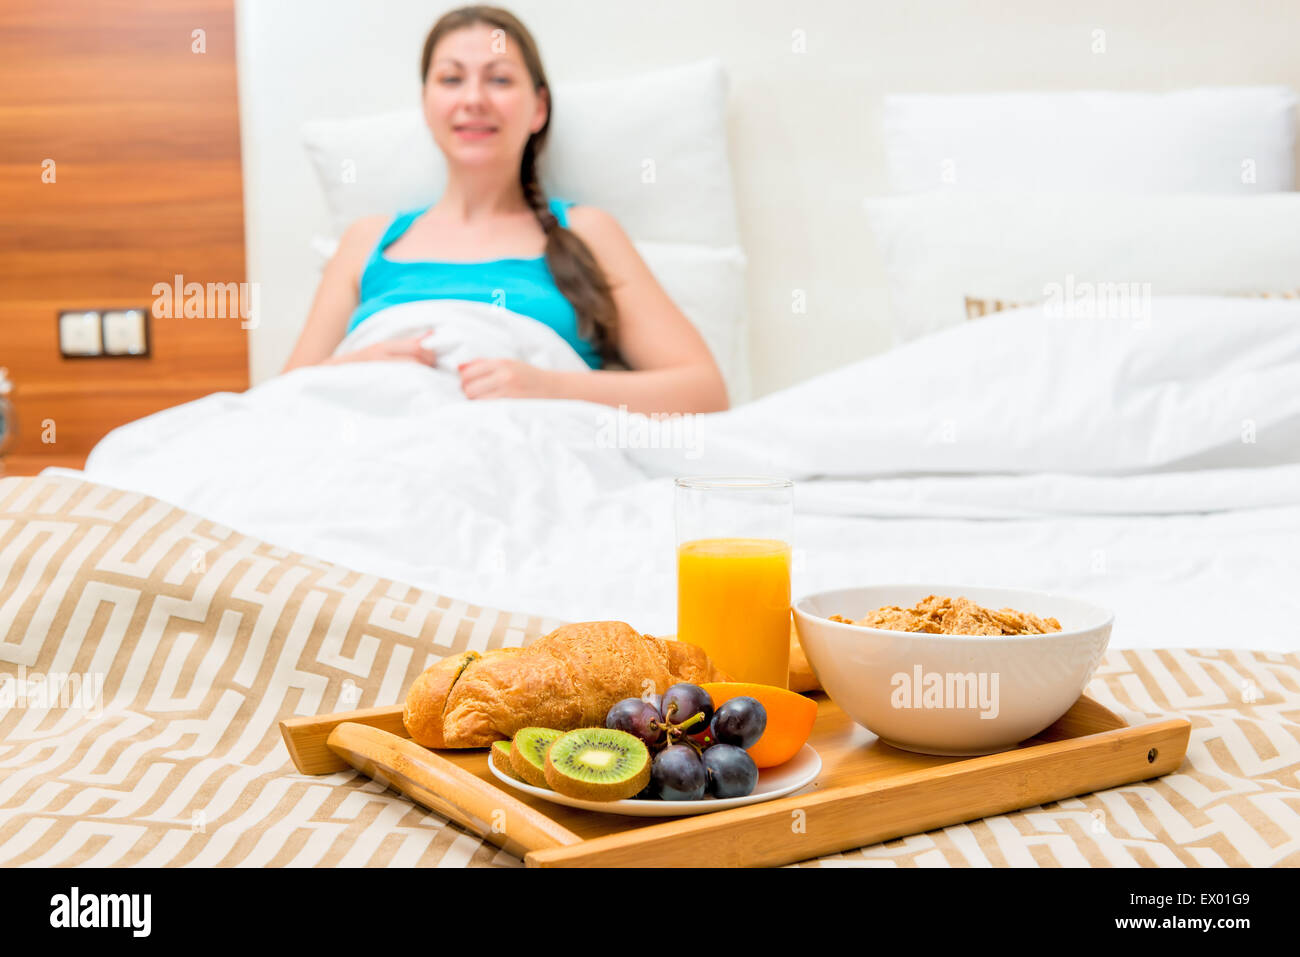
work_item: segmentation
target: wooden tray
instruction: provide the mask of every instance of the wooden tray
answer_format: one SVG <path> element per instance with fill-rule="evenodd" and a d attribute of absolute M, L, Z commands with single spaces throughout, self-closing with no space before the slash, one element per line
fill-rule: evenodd
<path fill-rule="evenodd" d="M 401 705 L 281 721 L 280 728 L 295 766 L 304 774 L 324 774 L 353 767 L 536 866 L 749 866 L 786 864 L 1163 775 L 1182 764 L 1189 740 L 1190 722 L 1182 718 L 1132 726 L 1085 695 L 1053 726 L 1011 751 L 978 757 L 927 756 L 894 749 L 854 722 L 830 699 L 818 692 L 819 713 L 810 740 L 823 759 L 823 770 L 814 783 L 791 795 L 758 804 L 690 817 L 642 818 L 571 809 L 506 788 L 487 769 L 487 750 L 429 750 L 406 738 Z"/>

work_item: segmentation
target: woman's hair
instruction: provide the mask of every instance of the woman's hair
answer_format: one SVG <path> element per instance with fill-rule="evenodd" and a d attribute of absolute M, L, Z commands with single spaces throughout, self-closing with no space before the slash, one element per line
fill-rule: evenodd
<path fill-rule="evenodd" d="M 449 33 L 467 27 L 484 24 L 503 30 L 517 45 L 537 92 L 546 89 L 549 101 L 546 121 L 540 130 L 530 136 L 523 151 L 520 169 L 520 180 L 524 196 L 546 234 L 545 258 L 559 290 L 575 309 L 579 324 L 579 334 L 594 342 L 606 364 L 618 356 L 615 349 L 617 312 L 609 283 L 587 244 L 575 233 L 561 226 L 549 207 L 539 182 L 536 167 L 538 158 L 545 145 L 554 104 L 536 43 L 527 28 L 509 11 L 493 6 L 471 5 L 448 11 L 434 24 L 424 43 L 421 64 L 421 82 L 427 82 L 431 59 L 438 41 Z"/>

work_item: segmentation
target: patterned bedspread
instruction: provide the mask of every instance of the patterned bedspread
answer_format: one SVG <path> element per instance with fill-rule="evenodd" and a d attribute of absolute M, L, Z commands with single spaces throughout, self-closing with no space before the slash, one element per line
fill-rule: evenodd
<path fill-rule="evenodd" d="M 277 726 L 284 717 L 392 704 L 427 664 L 454 651 L 526 644 L 560 622 L 478 607 L 277 548 L 151 498 L 64 477 L 0 479 L 0 864 L 7 866 L 520 866 L 517 859 L 353 771 L 312 778 L 293 769 Z M 805 862 L 814 866 L 1193 866 L 1300 865 L 1300 655 L 1207 650 L 1110 651 L 1087 693 L 1133 723 L 1181 714 L 1194 724 L 1187 759 L 1180 771 L 1157 779 Z"/>

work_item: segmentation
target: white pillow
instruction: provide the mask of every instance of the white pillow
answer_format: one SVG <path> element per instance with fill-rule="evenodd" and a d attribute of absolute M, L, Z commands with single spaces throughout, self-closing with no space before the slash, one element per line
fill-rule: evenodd
<path fill-rule="evenodd" d="M 716 247 L 677 243 L 635 242 L 635 246 L 649 268 L 671 299 L 693 323 L 709 346 L 727 385 L 732 406 L 749 400 L 752 389 L 750 375 L 744 287 L 747 260 L 740 246 Z M 311 245 L 319 255 L 321 265 L 334 254 L 338 240 L 316 235 Z"/>
<path fill-rule="evenodd" d="M 908 340 L 965 321 L 965 297 L 1033 303 L 1068 290 L 1081 291 L 1088 285 L 1139 283 L 1149 295 L 1247 295 L 1286 293 L 1300 288 L 1300 193 L 1279 193 L 1249 197 L 1214 195 L 933 193 L 868 199 L 865 206 L 888 277 L 896 342 Z"/>
<path fill-rule="evenodd" d="M 552 196 L 606 209 L 636 240 L 732 246 L 739 242 L 726 136 L 727 78 L 720 59 L 635 76 L 591 82 L 554 84 L 554 115 L 538 173 L 545 191 Z M 348 119 L 315 120 L 302 124 L 303 141 L 324 189 L 336 236 L 360 215 L 393 213 L 435 202 L 445 186 L 445 163 L 419 110 L 415 109 Z"/>
<path fill-rule="evenodd" d="M 319 179 L 330 216 L 331 238 L 336 240 L 353 221 L 364 216 L 378 214 L 392 216 L 400 211 L 426 206 L 435 200 L 445 186 L 445 163 L 419 110 L 411 109 L 346 119 L 319 119 L 302 123 L 303 145 Z"/>
<path fill-rule="evenodd" d="M 885 96 L 884 125 L 890 191 L 904 193 L 944 189 L 963 191 L 1046 191 L 1223 192 L 1256 193 L 1293 190 L 1296 134 L 1296 96 L 1287 87 L 1197 88 L 1167 93 L 1119 92 L 1028 93 Z"/>

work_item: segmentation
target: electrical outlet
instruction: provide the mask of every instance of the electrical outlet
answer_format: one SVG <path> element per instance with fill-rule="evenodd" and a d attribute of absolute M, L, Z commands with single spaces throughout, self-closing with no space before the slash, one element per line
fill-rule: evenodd
<path fill-rule="evenodd" d="M 59 347 L 61 355 L 68 358 L 101 357 L 148 357 L 150 352 L 149 328 L 148 323 L 149 310 L 145 308 L 62 311 L 58 314 Z"/>
<path fill-rule="evenodd" d="M 142 356 L 148 353 L 147 319 L 145 311 L 138 309 L 104 311 L 102 321 L 103 351 L 105 355 L 121 355 Z"/>
<path fill-rule="evenodd" d="M 62 355 L 76 357 L 101 355 L 103 351 L 101 317 L 98 311 L 70 311 L 59 313 L 58 319 L 60 351 Z"/>

